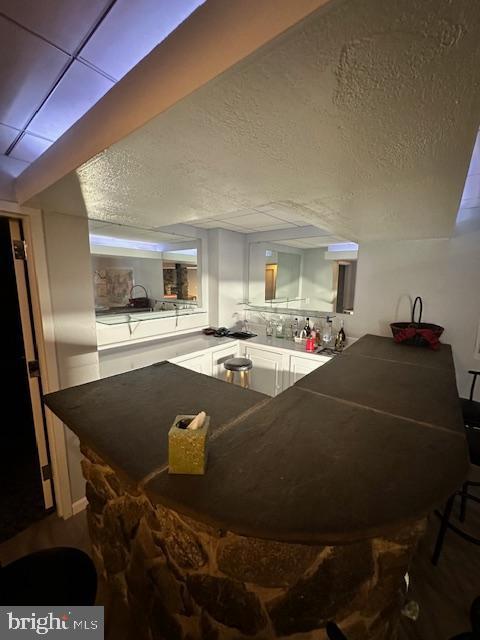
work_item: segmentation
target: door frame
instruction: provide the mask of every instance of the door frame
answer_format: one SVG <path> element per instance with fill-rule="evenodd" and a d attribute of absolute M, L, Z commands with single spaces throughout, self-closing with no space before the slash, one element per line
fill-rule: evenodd
<path fill-rule="evenodd" d="M 45 394 L 60 389 L 56 354 L 54 320 L 49 281 L 42 210 L 21 206 L 12 202 L 0 200 L 0 216 L 21 219 L 27 248 L 28 266 L 27 270 L 33 319 L 33 329 L 37 346 L 42 389 Z M 65 519 L 73 515 L 64 425 L 51 411 L 45 410 L 46 431 L 51 463 L 57 515 Z"/>
<path fill-rule="evenodd" d="M 7 217 L 15 278 L 21 330 L 23 340 L 24 358 L 24 373 L 27 378 L 30 398 L 32 420 L 35 437 L 39 467 L 38 471 L 41 482 L 44 501 L 46 512 L 54 506 L 51 473 L 45 474 L 44 472 L 50 465 L 42 398 L 41 377 L 37 375 L 32 375 L 30 368 L 31 362 L 37 362 L 37 351 L 33 328 L 32 307 L 30 297 L 26 261 L 21 257 L 17 257 L 12 245 L 16 242 L 22 243 L 23 237 L 23 223 L 19 218 Z"/>

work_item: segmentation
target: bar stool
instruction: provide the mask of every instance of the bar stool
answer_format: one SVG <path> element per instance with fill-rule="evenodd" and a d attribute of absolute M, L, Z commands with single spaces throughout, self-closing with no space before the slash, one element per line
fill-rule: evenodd
<path fill-rule="evenodd" d="M 234 374 L 239 371 L 240 374 L 240 385 L 244 388 L 249 388 L 250 381 L 249 372 L 254 365 L 250 359 L 241 357 L 229 358 L 224 363 L 224 367 L 227 372 L 226 377 L 226 381 L 230 383 L 234 383 Z"/>
<path fill-rule="evenodd" d="M 450 522 L 455 499 L 458 495 L 461 499 L 460 506 L 460 515 L 459 519 L 461 523 L 465 522 L 467 501 L 480 503 L 480 497 L 471 493 L 470 488 L 480 488 L 480 482 L 466 480 L 460 490 L 456 491 L 447 501 L 443 513 L 435 512 L 441 519 L 441 523 L 432 558 L 432 562 L 435 566 L 438 562 L 447 530 L 451 530 L 464 539 L 476 545 L 480 545 L 480 537 L 472 536 L 462 529 Z M 462 399 L 462 410 L 469 453 L 471 464 L 480 467 L 480 402 L 473 400 L 476 380 L 480 373 L 480 371 L 469 371 L 473 376 L 469 399 Z"/>

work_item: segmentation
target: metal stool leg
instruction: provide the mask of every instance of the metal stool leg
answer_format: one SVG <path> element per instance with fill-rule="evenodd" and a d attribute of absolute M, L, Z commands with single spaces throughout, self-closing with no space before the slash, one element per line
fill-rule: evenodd
<path fill-rule="evenodd" d="M 456 494 L 454 493 L 447 501 L 442 515 L 441 516 L 441 523 L 434 550 L 432 557 L 432 564 L 437 565 L 443 545 L 444 540 L 449 523 L 450 518 Z"/>
<path fill-rule="evenodd" d="M 226 375 L 226 381 L 229 383 L 233 383 L 234 379 L 234 372 L 230 370 L 227 370 Z"/>
<path fill-rule="evenodd" d="M 469 483 L 465 482 L 462 486 L 461 500 L 460 511 L 459 519 L 461 522 L 465 522 L 466 516 L 466 511 L 467 495 Z"/>
<path fill-rule="evenodd" d="M 246 388 L 247 387 L 246 378 L 246 372 L 244 371 L 240 371 L 240 385 L 242 388 Z"/>
<path fill-rule="evenodd" d="M 245 388 L 250 388 L 250 371 L 245 371 Z"/>

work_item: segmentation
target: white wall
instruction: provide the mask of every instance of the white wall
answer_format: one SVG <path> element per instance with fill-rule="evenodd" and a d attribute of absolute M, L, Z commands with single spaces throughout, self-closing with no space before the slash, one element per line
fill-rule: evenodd
<path fill-rule="evenodd" d="M 56 351 L 61 389 L 98 379 L 99 374 L 91 267 L 87 219 L 50 212 L 44 212 L 46 249 L 56 342 Z M 81 456 L 77 438 L 70 430 L 66 429 L 66 437 L 72 501 L 78 500 L 84 496 L 84 482 L 80 467 Z"/>
<path fill-rule="evenodd" d="M 214 326 L 223 326 L 232 327 L 238 322 L 243 321 L 244 316 L 243 307 L 239 303 L 245 300 L 246 258 L 246 238 L 244 234 L 222 229 L 211 229 L 208 234 L 209 306 L 210 323 Z"/>
<path fill-rule="evenodd" d="M 438 239 L 411 241 L 397 241 L 365 243 L 360 246 L 357 276 L 354 315 L 346 317 L 346 333 L 358 337 L 368 332 L 380 335 L 390 335 L 389 323 L 395 320 L 410 320 L 411 301 L 418 295 L 422 296 L 424 304 L 423 321 L 440 324 L 446 328 L 441 340 L 452 345 L 455 361 L 459 391 L 462 396 L 468 395 L 470 379 L 467 369 L 480 369 L 480 360 L 474 357 L 477 334 L 480 318 L 480 208 L 460 213 L 454 237 L 450 239 Z M 480 385 L 478 385 L 476 398 L 480 399 Z"/>
<path fill-rule="evenodd" d="M 320 309 L 326 312 L 333 311 L 336 292 L 334 288 L 333 275 L 333 266 L 331 261 L 325 259 L 327 248 L 313 248 L 303 250 L 302 290 L 301 297 L 308 298 L 308 302 L 306 301 L 302 302 L 302 307 L 307 308 Z"/>

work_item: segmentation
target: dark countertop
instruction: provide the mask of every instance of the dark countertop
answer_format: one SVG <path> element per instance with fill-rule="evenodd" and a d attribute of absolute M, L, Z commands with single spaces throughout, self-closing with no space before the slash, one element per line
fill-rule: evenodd
<path fill-rule="evenodd" d="M 273 399 L 165 362 L 45 396 L 47 405 L 88 445 L 116 469 L 137 482 L 161 468 L 144 486 L 151 499 L 212 525 L 246 535 L 279 540 L 326 544 L 348 542 L 389 532 L 430 512 L 464 481 L 468 468 L 468 459 L 450 346 L 444 344 L 438 352 L 397 345 L 390 339 L 366 335 L 338 357 L 301 379 L 297 384 Z M 169 476 L 167 469 L 167 432 L 176 414 L 197 412 L 203 408 L 211 417 L 213 436 L 210 442 L 207 472 L 204 476 Z"/>
<path fill-rule="evenodd" d="M 245 390 L 216 379 L 167 362 L 156 364 L 46 395 L 45 400 L 47 405 L 80 439 L 82 443 L 92 448 L 109 464 L 135 482 L 139 482 L 156 469 L 166 464 L 168 460 L 168 449 L 167 434 L 176 415 L 183 414 L 195 414 L 204 409 L 211 417 L 210 426 L 212 433 L 255 405 L 270 398 L 250 390 Z"/>

